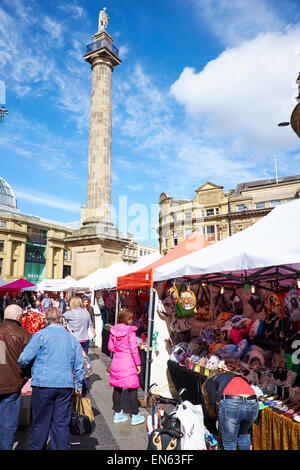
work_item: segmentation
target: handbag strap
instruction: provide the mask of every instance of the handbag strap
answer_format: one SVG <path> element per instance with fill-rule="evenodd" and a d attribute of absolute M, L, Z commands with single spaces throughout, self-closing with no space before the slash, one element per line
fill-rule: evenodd
<path fill-rule="evenodd" d="M 82 397 L 81 393 L 78 393 L 77 398 L 77 407 L 76 412 L 80 414 L 80 407 L 82 411 L 82 414 L 84 414 L 84 408 L 83 404 Z"/>

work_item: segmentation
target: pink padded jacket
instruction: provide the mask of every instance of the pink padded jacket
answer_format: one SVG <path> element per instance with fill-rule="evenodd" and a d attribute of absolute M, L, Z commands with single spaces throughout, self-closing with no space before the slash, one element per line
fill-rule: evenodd
<path fill-rule="evenodd" d="M 141 365 L 135 331 L 138 329 L 134 326 L 128 325 L 120 323 L 110 328 L 110 336 L 108 346 L 109 351 L 113 353 L 113 358 L 110 370 L 110 385 L 114 387 L 125 388 L 139 388 L 140 384 L 137 370 L 137 366 Z"/>

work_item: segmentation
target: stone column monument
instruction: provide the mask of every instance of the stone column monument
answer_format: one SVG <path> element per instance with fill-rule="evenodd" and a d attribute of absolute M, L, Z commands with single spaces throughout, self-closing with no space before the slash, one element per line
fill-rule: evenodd
<path fill-rule="evenodd" d="M 109 18 L 105 8 L 100 12 L 99 19 L 99 30 L 93 37 L 94 41 L 87 46 L 87 50 L 84 56 L 85 60 L 91 64 L 92 72 L 92 89 L 91 102 L 90 125 L 89 155 L 88 168 L 87 202 L 86 207 L 82 212 L 82 224 L 92 223 L 101 221 L 104 225 L 110 222 L 111 188 L 111 141 L 112 119 L 112 74 L 114 67 L 121 63 L 118 50 L 113 45 L 113 39 L 106 30 Z"/>
<path fill-rule="evenodd" d="M 104 7 L 99 16 L 98 31 L 93 37 L 93 42 L 87 45 L 84 59 L 91 65 L 92 73 L 92 82 L 89 143 L 87 193 L 86 207 L 82 208 L 80 230 L 74 231 L 73 236 L 67 239 L 72 250 L 72 268 L 71 275 L 75 278 L 80 278 L 100 267 L 106 267 L 122 259 L 123 249 L 129 242 L 128 236 L 120 234 L 116 226 L 111 220 L 111 144 L 112 122 L 112 74 L 114 67 L 120 64 L 119 51 L 113 44 L 113 39 L 106 30 L 109 18 Z"/>

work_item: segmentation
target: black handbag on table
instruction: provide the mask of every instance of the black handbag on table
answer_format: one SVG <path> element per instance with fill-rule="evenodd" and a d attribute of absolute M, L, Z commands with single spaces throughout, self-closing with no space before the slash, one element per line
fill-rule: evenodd
<path fill-rule="evenodd" d="M 70 434 L 80 436 L 87 435 L 91 433 L 92 431 L 92 425 L 90 420 L 89 417 L 83 414 L 83 407 L 81 397 L 82 399 L 81 395 L 79 395 L 77 403 L 77 409 L 75 409 L 72 413 L 70 427 Z M 82 407 L 82 414 L 80 414 L 80 407 Z"/>

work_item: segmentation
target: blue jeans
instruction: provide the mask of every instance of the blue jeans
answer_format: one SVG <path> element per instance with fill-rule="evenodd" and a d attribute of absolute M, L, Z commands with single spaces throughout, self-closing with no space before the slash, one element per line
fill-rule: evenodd
<path fill-rule="evenodd" d="M 42 450 L 46 447 L 49 431 L 50 433 L 50 438 L 51 450 L 67 450 L 71 447 L 69 445 L 70 431 L 69 426 L 71 421 L 72 405 L 73 389 L 67 388 L 52 388 L 32 387 L 32 423 L 30 437 L 30 450 Z"/>
<path fill-rule="evenodd" d="M 0 394 L 0 450 L 12 450 L 13 447 L 14 437 L 18 427 L 20 409 L 21 397 L 21 391 L 9 394 Z"/>
<path fill-rule="evenodd" d="M 251 442 L 249 432 L 252 424 L 258 416 L 259 406 L 256 400 L 245 400 L 237 398 L 231 399 L 221 399 L 219 406 L 219 411 L 218 415 L 219 426 L 221 433 L 224 450 L 236 450 L 238 444 L 239 450 L 250 450 Z"/>

